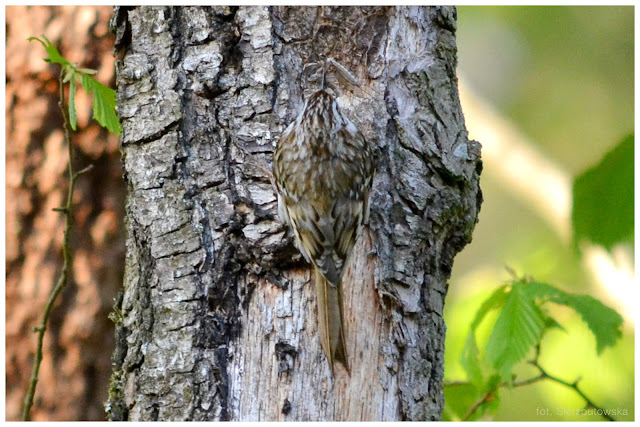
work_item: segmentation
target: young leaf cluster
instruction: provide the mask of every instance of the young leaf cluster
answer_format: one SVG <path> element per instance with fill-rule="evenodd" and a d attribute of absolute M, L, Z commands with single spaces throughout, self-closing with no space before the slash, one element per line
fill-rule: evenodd
<path fill-rule="evenodd" d="M 70 62 L 61 55 L 56 46 L 52 44 L 46 36 L 42 35 L 42 39 L 35 37 L 29 37 L 29 41 L 35 40 L 41 43 L 48 55 L 44 61 L 61 65 L 64 76 L 63 82 L 70 84 L 68 108 L 69 118 L 69 124 L 73 130 L 77 130 L 77 115 L 75 103 L 76 84 L 79 82 L 87 93 L 93 97 L 93 117 L 101 125 L 113 133 L 118 135 L 122 132 L 119 120 L 115 110 L 116 104 L 116 95 L 114 90 L 102 84 L 93 78 L 92 75 L 96 74 L 96 70 L 84 68 L 80 68 L 75 64 Z"/>
<path fill-rule="evenodd" d="M 572 389 L 583 398 L 587 407 L 601 409 L 583 393 L 577 381 L 569 382 L 548 373 L 538 361 L 543 334 L 551 328 L 565 329 L 548 313 L 549 303 L 566 306 L 577 312 L 595 337 L 598 355 L 607 347 L 613 346 L 621 336 L 622 317 L 615 311 L 590 296 L 570 294 L 548 284 L 529 279 L 523 278 L 515 280 L 496 289 L 482 304 L 472 322 L 462 354 L 461 363 L 470 381 L 445 383 L 445 392 L 447 403 L 444 416 L 453 419 L 478 419 L 487 413 L 495 412 L 500 402 L 500 388 L 505 387 L 521 387 L 545 380 L 552 381 Z M 490 312 L 497 312 L 497 317 L 481 356 L 476 337 L 477 330 Z M 536 353 L 530 363 L 537 368 L 539 374 L 526 379 L 516 380 L 513 371 L 515 365 L 524 361 L 534 348 Z M 613 420 L 606 411 L 602 411 L 603 418 Z"/>
<path fill-rule="evenodd" d="M 501 379 L 508 382 L 512 380 L 513 367 L 524 359 L 535 347 L 540 345 L 544 332 L 551 328 L 563 328 L 546 310 L 549 302 L 569 307 L 578 313 L 595 337 L 598 355 L 607 347 L 613 346 L 621 334 L 622 317 L 614 310 L 606 306 L 591 296 L 570 294 L 548 284 L 528 279 L 519 279 L 497 289 L 483 304 L 478 311 L 472 323 L 463 352 L 461 363 L 472 383 L 481 387 L 486 384 L 476 338 L 476 330 L 487 314 L 494 310 L 498 310 L 499 314 L 485 347 L 484 360 Z"/>

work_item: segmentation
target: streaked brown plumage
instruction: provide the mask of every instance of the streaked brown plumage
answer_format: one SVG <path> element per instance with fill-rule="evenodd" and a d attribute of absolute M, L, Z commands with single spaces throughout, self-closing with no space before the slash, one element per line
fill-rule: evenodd
<path fill-rule="evenodd" d="M 279 139 L 274 155 L 274 176 L 278 192 L 279 214 L 292 230 L 299 250 L 314 267 L 320 341 L 332 369 L 334 360 L 340 361 L 348 369 L 342 301 L 342 277 L 344 268 L 362 226 L 368 222 L 369 206 L 368 201 L 373 172 L 373 155 L 368 143 L 350 120 L 340 112 L 335 98 L 325 90 L 320 90 L 310 97 L 295 121 L 288 126 Z"/>

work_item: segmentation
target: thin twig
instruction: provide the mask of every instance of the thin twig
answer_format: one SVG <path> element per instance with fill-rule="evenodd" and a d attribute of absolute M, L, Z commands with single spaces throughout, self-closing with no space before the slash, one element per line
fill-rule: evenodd
<path fill-rule="evenodd" d="M 599 414 L 609 421 L 617 421 L 612 417 L 602 408 L 593 403 L 578 386 L 578 379 L 572 383 L 563 380 L 548 373 L 539 365 L 536 359 L 534 364 L 540 371 L 542 377 L 563 385 L 572 389 L 583 398 L 586 403 L 586 407 L 594 408 L 598 414 Z"/>
<path fill-rule="evenodd" d="M 38 379 L 39 371 L 43 356 L 43 342 L 50 313 L 57 298 L 68 282 L 68 275 L 72 260 L 70 248 L 70 234 L 73 223 L 72 206 L 73 208 L 73 194 L 76 181 L 79 174 L 74 173 L 73 164 L 73 148 L 70 136 L 69 122 L 64 103 L 64 94 L 63 73 L 61 72 L 59 78 L 60 95 L 59 104 L 62 113 L 64 124 L 64 135 L 65 141 L 68 147 L 68 164 L 69 186 L 66 205 L 60 208 L 56 208 L 53 210 L 63 213 L 65 217 L 65 226 L 62 244 L 63 264 L 61 272 L 57 282 L 48 299 L 41 322 L 34 330 L 38 333 L 36 350 L 32 373 L 28 389 L 25 396 L 22 418 L 25 422 L 31 420 L 31 411 Z"/>
<path fill-rule="evenodd" d="M 464 421 L 468 421 L 470 418 L 478 409 L 482 404 L 489 400 L 490 397 L 494 395 L 495 391 L 495 389 L 492 390 L 487 392 L 482 395 L 480 399 L 473 403 L 469 410 L 467 412 L 462 418 L 461 420 Z"/>
<path fill-rule="evenodd" d="M 529 363 L 536 367 L 540 373 L 539 375 L 519 382 L 514 381 L 510 386 L 508 382 L 503 381 L 493 388 L 484 393 L 479 399 L 475 401 L 465 415 L 463 416 L 462 421 L 469 420 L 471 416 L 475 413 L 482 404 L 488 401 L 494 396 L 497 389 L 501 387 L 505 387 L 509 386 L 515 388 L 535 383 L 547 379 L 563 385 L 572 389 L 577 393 L 585 400 L 587 407 L 593 408 L 608 421 L 616 421 L 604 409 L 594 404 L 579 388 L 577 384 L 579 380 L 570 383 L 547 373 L 539 364 L 540 346 L 538 343 L 535 348 L 535 356 Z M 460 386 L 470 384 L 469 382 L 455 381 L 445 383 L 445 386 Z"/>
<path fill-rule="evenodd" d="M 509 385 L 506 381 L 503 381 L 494 388 L 486 392 L 474 403 L 463 417 L 461 421 L 467 421 L 476 412 L 480 405 L 490 400 L 494 395 L 496 390 L 501 387 L 505 387 Z M 546 378 L 542 374 L 541 375 L 524 380 L 520 381 L 514 381 L 511 385 L 512 388 L 520 387 L 532 384 Z M 454 385 L 463 385 L 462 381 L 451 384 Z"/>
<path fill-rule="evenodd" d="M 465 386 L 470 384 L 469 382 L 465 381 L 456 380 L 454 381 L 444 381 L 443 384 L 444 387 L 448 387 Z"/>

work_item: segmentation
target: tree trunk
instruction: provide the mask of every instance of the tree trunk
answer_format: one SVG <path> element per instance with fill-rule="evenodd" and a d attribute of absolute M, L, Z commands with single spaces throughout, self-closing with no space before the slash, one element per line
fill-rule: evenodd
<path fill-rule="evenodd" d="M 445 327 L 442 312 L 454 255 L 470 240 L 480 205 L 479 175 L 481 168 L 479 143 L 468 140 L 458 99 L 456 76 L 455 8 L 299 7 L 143 7 L 117 11 L 114 22 L 124 54 L 117 78 L 119 110 L 123 123 L 123 156 L 128 193 L 126 222 L 128 235 L 124 295 L 119 307 L 114 371 L 108 409 L 111 419 L 150 420 L 436 420 L 441 418 Z M 339 104 L 378 151 L 378 165 L 372 189 L 370 224 L 358 241 L 344 278 L 347 345 L 351 374 L 338 367 L 333 377 L 317 336 L 316 302 L 309 267 L 294 248 L 290 234 L 278 219 L 275 192 L 267 175 L 277 137 L 299 112 L 307 94 L 316 89 L 307 66 L 332 56 L 358 79 L 360 88 L 336 83 Z"/>

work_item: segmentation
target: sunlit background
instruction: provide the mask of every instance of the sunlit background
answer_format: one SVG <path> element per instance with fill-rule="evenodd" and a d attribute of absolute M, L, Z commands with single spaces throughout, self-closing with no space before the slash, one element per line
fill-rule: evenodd
<path fill-rule="evenodd" d="M 634 7 L 459 7 L 457 30 L 461 100 L 470 137 L 483 143 L 484 170 L 481 179 L 484 201 L 472 243 L 456 258 L 445 309 L 447 327 L 445 377 L 450 381 L 467 379 L 459 361 L 471 320 L 484 299 L 510 277 L 505 266 L 522 275 L 529 275 L 570 292 L 594 296 L 624 315 L 623 337 L 614 348 L 609 348 L 597 357 L 594 338 L 577 314 L 566 308 L 554 306 L 549 309 L 567 331 L 555 330 L 544 335 L 540 363 L 551 373 L 569 382 L 581 378 L 579 385 L 591 399 L 603 408 L 627 411 L 627 416 L 616 415 L 617 419 L 634 420 L 634 326 L 632 317 L 633 248 L 629 245 L 616 247 L 610 254 L 598 247 L 583 244 L 581 253 L 573 248 L 570 222 L 571 184 L 574 177 L 596 163 L 621 140 L 634 131 Z M 493 420 L 603 420 L 598 416 L 558 415 L 563 412 L 584 408 L 584 401 L 571 390 L 557 384 L 543 382 L 513 390 L 501 389 L 499 408 Z M 516 371 L 523 380 L 537 372 L 524 364 Z M 481 352 L 488 334 L 478 334 Z"/>
<path fill-rule="evenodd" d="M 567 331 L 549 331 L 542 345 L 541 364 L 551 373 L 570 382 L 582 377 L 579 385 L 600 407 L 627 411 L 624 421 L 634 419 L 634 361 L 632 308 L 633 250 L 629 245 L 615 248 L 612 255 L 596 247 L 583 244 L 580 254 L 572 247 L 570 192 L 572 178 L 592 165 L 634 129 L 634 12 L 632 7 L 459 7 L 457 32 L 461 99 L 470 136 L 483 144 L 484 169 L 481 179 L 484 201 L 472 243 L 456 258 L 445 307 L 447 328 L 445 377 L 448 382 L 467 380 L 459 361 L 470 322 L 482 301 L 510 277 L 505 267 L 572 292 L 592 295 L 620 312 L 625 318 L 623 339 L 597 357 L 594 337 L 573 310 L 555 306 L 550 309 Z M 112 36 L 106 31 L 111 7 L 37 7 L 13 6 L 7 8 L 6 43 L 7 123 L 15 125 L 7 130 L 7 320 L 6 406 L 8 419 L 16 421 L 30 371 L 34 339 L 30 329 L 36 324 L 59 265 L 61 217 L 50 209 L 59 205 L 63 197 L 65 158 L 57 106 L 56 69 L 44 64 L 42 47 L 25 39 L 45 33 L 52 41 L 61 40 L 62 53 L 83 66 L 99 69 L 99 80 L 113 84 Z M 77 105 L 82 130 L 74 136 L 82 166 L 92 162 L 97 168 L 78 182 L 77 197 L 75 280 L 54 314 L 39 383 L 34 420 L 104 419 L 103 405 L 107 393 L 114 333 L 107 317 L 121 283 L 124 240 L 121 223 L 123 192 L 117 138 L 107 139 L 91 122 L 87 100 Z M 558 415 L 558 410 L 576 411 L 585 404 L 574 392 L 552 383 L 540 383 L 512 390 L 501 389 L 496 420 L 601 420 L 598 416 Z M 522 379 L 536 373 L 524 364 L 515 370 Z M 478 334 L 481 351 L 489 331 L 485 326 Z M 445 418 L 455 418 L 445 409 Z"/>

